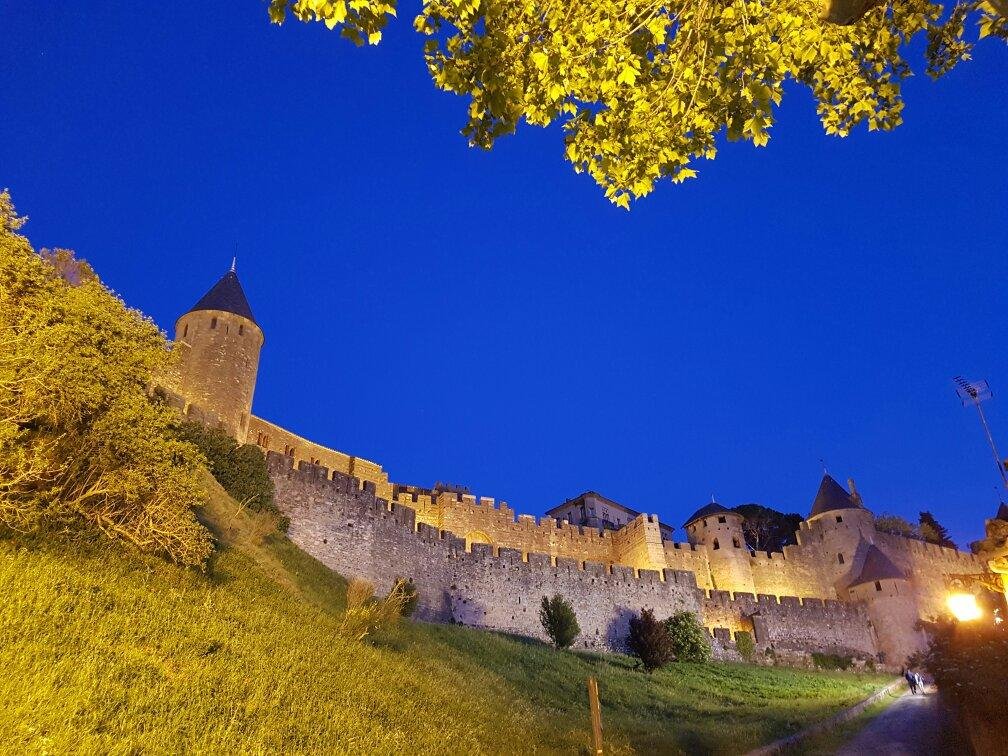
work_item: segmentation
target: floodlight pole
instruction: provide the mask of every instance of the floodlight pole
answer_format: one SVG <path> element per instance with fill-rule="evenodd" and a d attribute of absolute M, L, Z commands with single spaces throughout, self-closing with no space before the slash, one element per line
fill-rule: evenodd
<path fill-rule="evenodd" d="M 1008 488 L 1008 476 L 1005 469 L 1004 463 L 1000 457 L 996 448 L 995 443 L 984 414 L 979 400 L 973 400 L 991 448 L 995 463 L 998 469 L 1005 487 Z"/>
<path fill-rule="evenodd" d="M 1006 474 L 1005 464 L 998 452 L 991 432 L 981 406 L 982 400 L 991 396 L 986 380 L 972 383 L 958 375 L 954 380 L 958 387 L 958 392 L 964 404 L 969 400 L 976 408 L 991 449 L 997 469 L 1005 487 L 1008 488 L 1008 474 Z"/>

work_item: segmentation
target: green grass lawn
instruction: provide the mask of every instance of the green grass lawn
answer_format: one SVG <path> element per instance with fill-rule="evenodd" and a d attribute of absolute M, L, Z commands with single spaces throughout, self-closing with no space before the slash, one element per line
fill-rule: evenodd
<path fill-rule="evenodd" d="M 734 664 L 676 665 L 649 676 L 634 670 L 632 660 L 615 655 L 561 653 L 531 642 L 473 630 L 409 622 L 367 643 L 346 642 L 337 634 L 344 584 L 337 576 L 271 531 L 268 518 L 244 513 L 211 482 L 212 501 L 203 516 L 224 544 L 208 578 L 94 539 L 0 539 L 0 752 L 36 753 L 97 752 L 491 753 L 580 752 L 589 745 L 585 677 L 598 676 L 606 744 L 612 753 L 739 752 L 781 736 L 862 698 L 890 679 L 884 676 L 771 669 Z"/>

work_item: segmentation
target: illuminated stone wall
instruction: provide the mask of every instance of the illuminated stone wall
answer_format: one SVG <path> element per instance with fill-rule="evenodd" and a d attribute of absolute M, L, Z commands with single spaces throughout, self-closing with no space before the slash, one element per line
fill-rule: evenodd
<path fill-rule="evenodd" d="M 289 456 L 271 452 L 267 459 L 276 490 L 276 503 L 291 518 L 289 537 L 301 548 L 341 574 L 370 580 L 381 593 L 390 589 L 397 577 L 413 577 L 419 594 L 418 619 L 454 623 L 544 638 L 537 611 L 542 597 L 560 594 L 572 603 L 582 629 L 579 647 L 623 650 L 630 617 L 649 607 L 661 619 L 681 610 L 695 612 L 713 636 L 717 655 L 732 656 L 734 631 L 752 630 L 759 648 L 852 653 L 866 657 L 875 655 L 874 638 L 863 606 L 788 597 L 781 598 L 702 590 L 693 571 L 670 569 L 658 571 L 508 548 L 495 544 L 468 543 L 466 537 L 417 521 L 415 509 L 375 496 L 375 485 L 304 463 L 294 470 Z M 632 549 L 648 549 L 654 519 L 641 516 Z M 684 556 L 684 561 L 702 563 L 702 553 L 687 547 L 666 549 Z"/>

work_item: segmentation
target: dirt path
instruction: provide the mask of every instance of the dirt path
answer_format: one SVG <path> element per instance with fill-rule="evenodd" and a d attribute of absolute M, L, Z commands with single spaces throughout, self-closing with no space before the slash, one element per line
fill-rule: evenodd
<path fill-rule="evenodd" d="M 958 739 L 953 720 L 933 687 L 929 687 L 924 695 L 906 694 L 880 714 L 838 751 L 839 756 L 858 756 L 862 754 L 883 754 L 887 756 L 896 756 L 925 754 L 932 756 L 947 754 L 969 754 L 969 748 Z"/>

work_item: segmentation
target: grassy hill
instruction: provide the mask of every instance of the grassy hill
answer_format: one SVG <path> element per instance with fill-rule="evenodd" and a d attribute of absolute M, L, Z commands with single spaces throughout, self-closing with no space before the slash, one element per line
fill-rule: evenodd
<path fill-rule="evenodd" d="M 560 653 L 532 642 L 461 628 L 408 623 L 374 641 L 357 644 L 343 640 L 337 633 L 344 581 L 275 533 L 268 517 L 245 513 L 208 477 L 212 502 L 201 515 L 223 544 L 208 577 L 129 552 L 114 544 L 78 536 L 0 540 L 0 701 L 0 752 L 182 752 L 485 753 L 580 752 L 588 743 L 585 677 L 599 677 L 606 745 L 612 753 L 739 752 L 782 735 L 864 697 L 889 679 L 883 676 L 770 669 L 731 664 L 677 665 L 649 676 L 633 670 L 631 660 L 615 655 Z"/>

